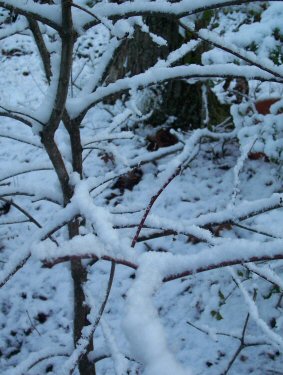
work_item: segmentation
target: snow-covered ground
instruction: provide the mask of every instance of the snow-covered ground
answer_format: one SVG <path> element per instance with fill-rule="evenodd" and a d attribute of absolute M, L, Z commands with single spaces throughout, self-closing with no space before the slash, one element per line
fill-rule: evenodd
<path fill-rule="evenodd" d="M 133 103 L 117 103 L 113 106 L 99 104 L 88 113 L 82 124 L 82 142 L 84 146 L 84 183 L 79 184 L 73 175 L 77 190 L 69 212 L 79 204 L 86 216 L 96 223 L 98 227 L 82 229 L 81 243 L 68 243 L 65 227 L 52 236 L 60 245 L 59 250 L 50 240 L 39 246 L 38 232 L 55 226 L 62 214 L 62 198 L 57 178 L 36 134 L 22 124 L 6 117 L 1 117 L 0 136 L 0 197 L 14 202 L 9 212 L 0 217 L 0 266 L 5 274 L 5 266 L 13 259 L 25 258 L 31 250 L 32 254 L 25 264 L 0 290 L 0 373 L 7 375 L 62 374 L 62 368 L 68 369 L 73 351 L 72 326 L 72 285 L 69 262 L 64 262 L 49 268 L 43 266 L 41 259 L 58 251 L 78 254 L 77 245 L 95 244 L 96 249 L 86 249 L 104 255 L 114 242 L 117 255 L 129 259 L 140 266 L 138 272 L 121 264 L 116 266 L 112 290 L 103 316 L 94 336 L 94 352 L 90 354 L 96 362 L 97 375 L 131 374 L 164 375 L 275 374 L 282 374 L 283 326 L 283 283 L 282 278 L 283 264 L 281 260 L 214 269 L 196 273 L 212 259 L 215 264 L 228 259 L 245 258 L 245 253 L 261 256 L 270 246 L 270 254 L 278 254 L 283 243 L 282 234 L 282 178 L 281 149 L 282 114 L 262 116 L 258 114 L 240 116 L 237 105 L 232 109 L 238 132 L 228 126 L 214 127 L 215 137 L 208 131 L 185 132 L 175 131 L 179 143 L 152 152 L 148 151 L 148 135 L 156 132 L 133 111 Z M 2 44 L 0 79 L 0 101 L 18 108 L 18 112 L 25 112 L 26 108 L 37 110 L 46 89 L 35 48 L 27 36 L 13 36 Z M 101 26 L 96 32 L 81 39 L 76 49 L 79 56 L 74 65 L 74 76 L 81 75 L 78 81 L 81 85 L 91 71 L 99 66 L 99 58 L 107 46 L 107 32 Z M 94 321 L 105 296 L 111 264 L 103 260 L 96 262 L 85 261 L 88 266 L 87 299 L 92 309 L 90 320 Z M 134 249 L 129 247 L 149 202 L 180 164 L 189 158 L 193 159 L 161 193 L 151 210 Z M 56 133 L 56 139 L 66 163 L 70 167 L 69 140 L 63 125 Z M 128 189 L 127 180 L 112 179 L 129 171 L 136 167 L 136 182 Z M 188 269 L 194 274 L 162 283 L 162 279 Z M 85 188 L 91 191 L 92 203 L 82 198 Z M 207 58 L 216 58 L 212 53 Z"/>

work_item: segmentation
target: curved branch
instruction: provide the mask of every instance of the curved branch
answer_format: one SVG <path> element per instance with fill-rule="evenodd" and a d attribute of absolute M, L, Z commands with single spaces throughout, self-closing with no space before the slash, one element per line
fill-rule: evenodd
<path fill-rule="evenodd" d="M 22 118 L 22 117 L 15 114 L 11 112 L 0 112 L 0 116 L 2 117 L 6 117 L 11 118 L 24 124 L 30 127 L 32 127 L 32 123 L 26 119 Z M 1 105 L 0 107 L 1 109 Z"/>
<path fill-rule="evenodd" d="M 67 353 L 60 353 L 47 355 L 42 357 L 38 359 L 32 364 L 26 369 L 29 370 L 31 369 L 43 361 L 46 360 L 57 357 L 68 357 L 70 354 L 66 352 Z"/>
<path fill-rule="evenodd" d="M 253 66 L 257 67 L 262 70 L 282 80 L 283 76 L 279 71 L 273 68 L 262 65 L 255 56 L 251 56 L 251 52 L 247 53 L 247 52 L 234 47 L 228 46 L 226 41 L 217 34 L 211 31 L 205 30 L 205 36 L 203 36 L 204 32 L 203 30 L 198 31 L 200 32 L 195 31 L 182 22 L 179 24 L 186 30 L 194 34 L 198 38 L 205 42 L 210 44 L 226 52 L 231 54 Z"/>
<path fill-rule="evenodd" d="M 0 115 L 3 116 L 10 117 L 22 122 L 30 127 L 32 127 L 32 123 L 26 119 L 24 118 L 26 117 L 31 119 L 37 122 L 41 125 L 44 126 L 44 123 L 32 116 L 28 114 L 23 113 L 19 111 L 15 110 L 8 109 L 1 105 L 0 104 L 0 108 L 1 108 L 6 112 L 0 112 Z M 25 116 L 23 117 L 20 116 Z"/>
<path fill-rule="evenodd" d="M 107 261 L 113 262 L 116 264 L 120 264 L 136 270 L 138 269 L 138 265 L 132 262 L 130 262 L 124 259 L 116 258 L 108 256 L 103 256 L 100 258 L 94 254 L 84 253 L 86 254 L 76 255 L 68 255 L 56 258 L 57 259 L 47 260 L 43 260 L 43 266 L 47 268 L 51 268 L 56 265 L 65 262 L 72 260 L 92 259 L 93 260 L 98 261 L 99 259 Z"/>
<path fill-rule="evenodd" d="M 3 134 L 0 133 L 0 137 L 10 139 L 23 143 L 39 148 L 42 148 L 42 145 L 41 144 L 37 144 L 37 143 L 31 140 L 26 140 L 17 138 L 15 135 Z"/>
<path fill-rule="evenodd" d="M 253 256 L 247 257 L 244 259 L 236 258 L 225 261 L 212 262 L 206 266 L 202 266 L 185 270 L 185 271 L 169 275 L 163 278 L 163 282 L 167 282 L 171 281 L 196 274 L 216 269 L 223 268 L 233 265 L 242 265 L 246 263 L 264 261 L 283 260 L 283 251 L 272 255 Z M 117 258 L 109 256 L 103 256 L 100 258 L 94 254 L 86 253 L 87 254 L 65 256 L 56 258 L 57 259 L 43 261 L 43 265 L 48 268 L 51 268 L 56 265 L 64 262 L 76 259 L 77 260 L 88 259 L 99 260 L 99 259 L 116 263 L 130 268 L 136 271 L 139 267 L 138 264 L 122 259 Z"/>
<path fill-rule="evenodd" d="M 47 48 L 46 47 L 40 28 L 37 21 L 32 18 L 28 16 L 27 19 L 36 44 L 42 61 L 46 77 L 49 84 L 50 84 L 52 74 L 51 65 L 51 61 L 50 54 Z"/>
<path fill-rule="evenodd" d="M 149 68 L 146 72 L 138 74 L 132 77 L 125 77 L 107 85 L 99 88 L 94 93 L 73 99 L 69 99 L 67 105 L 68 111 L 72 118 L 79 118 L 90 109 L 98 103 L 110 97 L 114 94 L 121 94 L 133 88 L 137 90 L 154 85 L 178 79 L 197 79 L 202 80 L 226 78 L 232 77 L 235 78 L 244 78 L 267 82 L 283 83 L 283 79 L 279 79 L 272 74 L 266 72 L 256 67 L 250 66 L 240 66 L 232 63 L 230 64 L 221 64 L 214 66 L 205 66 L 192 64 L 188 66 L 184 65 L 172 67 L 155 67 Z"/>
<path fill-rule="evenodd" d="M 29 0 L 26 0 L 23 5 L 20 5 L 18 0 L 6 0 L 4 1 L 0 1 L 0 7 L 1 7 L 10 11 L 24 16 L 33 18 L 33 19 L 41 22 L 60 32 L 61 28 L 60 24 L 54 21 L 54 15 L 58 15 L 59 7 L 55 5 L 51 5 L 37 4 Z M 50 14 L 50 17 L 47 16 Z M 59 16 L 58 19 L 59 21 Z"/>
<path fill-rule="evenodd" d="M 0 175 L 0 182 L 5 181 L 7 179 L 18 176 L 24 174 L 33 172 L 44 171 L 48 171 L 52 170 L 53 171 L 55 169 L 48 167 L 39 167 L 37 168 L 32 169 L 16 172 L 12 173 L 7 176 L 1 177 Z"/>
<path fill-rule="evenodd" d="M 115 18 L 116 19 L 134 16 L 149 16 L 175 18 L 179 19 L 183 17 L 204 12 L 205 11 L 217 9 L 225 7 L 247 4 L 255 2 L 266 2 L 266 0 L 232 0 L 214 1 L 212 0 L 210 5 L 199 5 L 197 1 L 192 2 L 189 0 L 184 0 L 173 3 L 166 1 L 162 3 L 159 1 L 146 2 L 128 1 L 118 4 L 98 4 L 91 8 L 92 19 L 94 13 L 101 17 Z M 96 25 L 98 20 L 87 21 L 83 27 L 86 30 Z M 277 0 L 270 0 L 275 1 Z"/>
<path fill-rule="evenodd" d="M 31 215 L 24 209 L 20 206 L 14 202 L 13 201 L 9 201 L 1 197 L 0 196 L 0 200 L 10 204 L 14 207 L 19 211 L 25 215 L 30 221 L 31 222 L 37 226 L 38 228 L 42 228 L 42 225 Z M 49 234 L 45 237 L 47 238 L 47 237 L 52 241 L 58 246 L 58 242 L 53 238 L 52 239 L 51 235 L 53 233 Z"/>

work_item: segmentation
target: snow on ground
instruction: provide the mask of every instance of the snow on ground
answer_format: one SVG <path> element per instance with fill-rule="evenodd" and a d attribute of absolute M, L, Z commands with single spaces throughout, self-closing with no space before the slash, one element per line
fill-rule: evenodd
<path fill-rule="evenodd" d="M 243 266 L 235 266 L 232 273 L 226 268 L 200 273 L 161 284 L 161 270 L 152 269 L 138 278 L 133 270 L 117 264 L 112 291 L 101 324 L 95 332 L 93 357 L 99 359 L 96 372 L 100 375 L 114 375 L 113 362 L 122 375 L 127 367 L 130 374 L 153 374 L 162 373 L 220 375 L 229 369 L 229 374 L 279 374 L 283 365 L 280 340 L 275 345 L 266 331 L 282 337 L 282 290 Z M 31 257 L 23 268 L 1 289 L 0 326 L 0 372 L 7 375 L 24 374 L 37 375 L 45 373 L 58 375 L 72 350 L 72 288 L 68 262 L 57 265 L 50 269 L 44 268 L 36 257 Z M 238 205 L 242 202 L 268 198 L 274 193 L 282 192 L 281 164 L 265 160 L 240 159 L 240 146 L 237 138 L 225 142 L 221 140 L 203 142 L 198 153 L 188 168 L 175 178 L 158 199 L 148 218 L 148 223 L 162 224 L 162 217 L 177 224 Z M 22 207 L 36 219 L 38 225 L 27 221 L 27 217 L 14 206 L 7 215 L 0 216 L 1 253 L 0 258 L 2 267 L 12 255 L 17 256 L 32 237 L 36 227 L 50 223 L 59 211 L 62 200 L 54 173 L 50 170 L 48 160 L 31 130 L 2 116 L 0 134 L 13 134 L 22 140 L 33 140 L 33 145 L 0 136 L 0 176 L 16 175 L 1 182 L 1 193 Z M 104 177 L 131 168 L 131 162 L 144 156 L 147 144 L 146 135 L 154 130 L 145 129 L 124 105 L 118 102 L 115 106 L 101 105 L 94 108 L 84 120 L 82 132 L 85 143 L 92 142 L 93 149 L 85 149 L 85 177 L 89 177 L 88 183 L 94 187 L 100 184 Z M 141 165 L 142 179 L 132 190 L 115 188 L 113 180 L 92 191 L 93 202 L 100 210 L 101 215 L 110 215 L 112 223 L 124 225 L 139 222 L 152 195 L 160 186 L 159 172 L 164 171 L 174 158 L 173 154 L 163 157 L 157 162 Z M 8 104 L 16 104 L 21 112 L 27 105 L 33 109 L 40 103 L 45 87 L 34 49 L 23 36 L 21 48 L 28 53 L 15 57 L 1 56 L 0 96 Z M 151 256 L 152 252 L 185 255 L 211 250 L 211 244 L 200 242 L 192 236 L 177 234 L 137 243 L 134 252 Z M 103 300 L 107 286 L 110 264 L 104 260 L 89 266 L 89 275 L 86 290 L 95 317 Z M 248 219 L 239 224 L 282 237 L 281 208 Z M 265 242 L 269 239 L 262 234 L 252 232 L 240 227 L 227 225 L 222 227 L 211 228 L 229 242 L 238 238 Z M 81 55 L 74 69 L 91 69 L 99 55 L 95 53 L 87 64 L 83 61 L 85 50 L 89 49 L 88 40 L 83 40 L 78 49 Z M 121 121 L 125 132 L 133 131 L 133 139 L 129 141 L 129 134 L 124 134 L 125 138 L 95 143 L 106 135 L 106 129 L 113 128 L 113 135 Z M 274 271 L 282 277 L 282 261 L 257 265 L 270 278 Z M 56 137 L 65 158 L 69 161 L 68 140 L 64 129 L 60 128 Z M 137 228 L 123 228 L 117 232 L 126 244 L 134 235 Z M 145 276 L 149 277 L 146 291 L 142 289 L 142 297 L 138 304 L 135 297 Z M 248 309 L 246 290 L 259 309 Z M 66 238 L 66 233 L 64 228 L 53 237 L 60 242 Z M 45 168 L 41 171 L 19 174 L 30 167 Z M 155 233 L 155 229 L 142 229 L 141 237 Z M 30 368 L 38 356 L 47 358 Z M 105 39 L 95 39 L 95 43 L 105 46 Z M 190 138 L 191 132 L 180 136 L 186 141 Z M 159 323 L 151 329 L 152 319 Z M 144 373 L 143 360 L 149 364 Z M 153 302 L 148 298 L 155 290 Z M 260 323 L 262 318 L 266 322 L 267 328 Z M 22 195 L 24 191 L 30 192 L 30 196 Z M 20 82 L 23 91 L 17 90 Z M 239 356 L 233 356 L 241 348 Z M 145 300 L 151 306 L 144 306 Z"/>

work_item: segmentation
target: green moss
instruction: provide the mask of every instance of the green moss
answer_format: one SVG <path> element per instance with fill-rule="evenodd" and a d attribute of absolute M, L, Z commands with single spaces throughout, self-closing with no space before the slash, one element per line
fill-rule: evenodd
<path fill-rule="evenodd" d="M 269 57 L 273 62 L 276 65 L 281 65 L 283 60 L 282 56 L 283 58 L 282 50 L 281 46 L 277 46 L 269 55 Z"/>
<path fill-rule="evenodd" d="M 250 45 L 247 46 L 247 49 L 252 52 L 257 52 L 258 46 L 256 43 L 256 42 L 253 41 Z"/>

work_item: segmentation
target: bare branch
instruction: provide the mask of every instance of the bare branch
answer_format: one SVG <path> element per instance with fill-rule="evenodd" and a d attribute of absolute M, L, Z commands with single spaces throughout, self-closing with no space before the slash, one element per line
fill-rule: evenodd
<path fill-rule="evenodd" d="M 22 20 L 22 22 L 16 22 L 15 24 L 7 25 L 6 26 L 6 27 L 0 30 L 0 40 L 2 40 L 21 32 L 22 32 L 28 28 L 27 22 L 26 22 Z"/>
<path fill-rule="evenodd" d="M 8 176 L 0 176 L 0 182 L 5 181 L 7 179 L 21 175 L 28 173 L 42 171 L 53 171 L 53 168 L 47 167 L 37 167 L 39 168 L 27 169 L 29 170 L 24 170 L 17 172 L 10 173 Z"/>
<path fill-rule="evenodd" d="M 0 283 L 0 288 L 2 288 L 17 272 L 26 264 L 29 259 L 31 255 L 32 254 L 28 254 L 25 256 L 14 266 L 12 268 L 8 274 Z"/>
<path fill-rule="evenodd" d="M 18 138 L 17 136 L 8 134 L 0 133 L 0 137 L 10 139 L 23 143 L 39 148 L 42 148 L 42 145 L 38 143 L 33 140 L 23 139 Z"/>
<path fill-rule="evenodd" d="M 158 198 L 166 188 L 173 180 L 176 177 L 181 173 L 181 167 L 180 165 L 162 186 L 155 195 L 153 195 L 148 205 L 140 223 L 134 236 L 131 245 L 134 248 L 137 242 L 140 233 L 149 214 L 154 204 Z"/>
<path fill-rule="evenodd" d="M 88 348 L 90 342 L 92 341 L 94 333 L 99 323 L 104 311 L 109 297 L 113 282 L 115 271 L 115 262 L 111 261 L 111 267 L 106 294 L 100 308 L 97 316 L 94 322 L 92 323 L 87 335 L 83 335 L 78 341 L 77 346 L 75 350 L 71 356 L 69 360 L 70 366 L 68 366 L 68 362 L 65 366 L 68 370 L 67 370 L 70 375 L 72 375 L 75 369 Z"/>
<path fill-rule="evenodd" d="M 62 44 L 61 50 L 60 69 L 58 83 L 54 105 L 50 118 L 47 125 L 43 131 L 43 136 L 48 132 L 54 134 L 54 133 L 58 127 L 64 111 L 67 96 L 71 73 L 72 61 L 73 46 L 75 39 L 75 34 L 73 28 L 72 16 L 71 7 L 71 0 L 62 0 L 61 4 L 62 18 L 62 29 L 60 33 Z"/>
<path fill-rule="evenodd" d="M 29 25 L 39 52 L 40 54 L 44 69 L 45 73 L 48 83 L 50 83 L 51 77 L 52 76 L 51 65 L 50 53 L 46 47 L 41 31 L 37 21 L 30 17 L 26 17 L 28 18 Z"/>
<path fill-rule="evenodd" d="M 2 112 L 1 110 L 0 115 L 2 117 L 6 117 L 11 118 L 15 120 L 19 121 L 24 124 L 30 127 L 32 127 L 32 123 L 26 119 L 21 117 L 14 113 L 7 111 Z M 0 108 L 4 108 L 2 107 L 0 106 Z"/>
<path fill-rule="evenodd" d="M 42 228 L 42 225 L 31 215 L 24 209 L 20 206 L 14 202 L 13 201 L 9 201 L 5 199 L 2 197 L 0 197 L 0 200 L 6 202 L 4 203 L 9 203 L 19 211 L 25 215 L 30 221 L 31 222 L 37 226 L 38 228 Z M 48 237 L 52 241 L 58 246 L 58 242 L 53 238 L 51 236 L 54 232 L 47 235 L 46 238 Z"/>
<path fill-rule="evenodd" d="M 4 110 L 6 112 L 0 112 L 0 116 L 3 116 L 12 118 L 17 120 L 29 126 L 30 127 L 32 127 L 32 122 L 28 121 L 26 118 L 26 117 L 35 121 L 41 125 L 45 126 L 44 125 L 42 122 L 29 114 L 24 113 L 16 110 L 14 109 L 10 109 L 3 107 L 5 106 L 0 105 L 0 108 Z"/>

